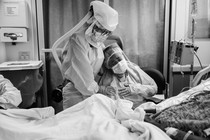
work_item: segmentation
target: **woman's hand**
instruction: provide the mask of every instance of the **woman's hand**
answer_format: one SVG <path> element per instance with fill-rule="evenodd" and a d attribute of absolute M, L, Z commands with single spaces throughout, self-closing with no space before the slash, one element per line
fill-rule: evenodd
<path fill-rule="evenodd" d="M 121 98 L 122 96 L 122 98 L 130 95 L 131 94 L 131 90 L 129 86 L 130 85 L 125 85 L 125 87 L 121 88 L 118 89 L 118 93 Z"/>

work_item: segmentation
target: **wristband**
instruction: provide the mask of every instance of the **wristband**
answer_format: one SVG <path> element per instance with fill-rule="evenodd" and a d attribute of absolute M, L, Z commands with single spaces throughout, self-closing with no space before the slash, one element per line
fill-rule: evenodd
<path fill-rule="evenodd" d="M 194 133 L 192 131 L 188 131 L 185 135 L 183 139 L 183 140 L 187 140 L 188 137 L 192 134 Z"/>

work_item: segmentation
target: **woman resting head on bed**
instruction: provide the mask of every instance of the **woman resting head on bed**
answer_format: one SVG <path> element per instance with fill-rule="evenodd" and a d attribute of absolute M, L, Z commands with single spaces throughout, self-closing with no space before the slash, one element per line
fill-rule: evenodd
<path fill-rule="evenodd" d="M 135 108 L 145 101 L 144 97 L 150 97 L 156 94 L 157 90 L 157 86 L 154 80 L 148 75 L 137 65 L 129 61 L 128 59 L 119 46 L 115 43 L 110 45 L 104 50 L 104 55 L 105 57 L 103 65 L 103 74 L 99 81 L 99 85 L 100 87 L 99 92 L 112 98 L 116 99 L 116 97 L 118 97 L 129 100 L 133 102 L 133 108 Z"/>

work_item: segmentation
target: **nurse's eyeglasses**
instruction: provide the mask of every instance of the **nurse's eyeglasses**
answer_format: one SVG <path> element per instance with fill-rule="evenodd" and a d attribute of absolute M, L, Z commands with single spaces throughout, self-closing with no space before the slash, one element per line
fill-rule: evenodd
<path fill-rule="evenodd" d="M 100 35 L 109 36 L 112 32 L 106 29 L 103 29 L 99 27 L 95 24 L 93 27 L 93 32 L 97 32 L 102 34 Z"/>

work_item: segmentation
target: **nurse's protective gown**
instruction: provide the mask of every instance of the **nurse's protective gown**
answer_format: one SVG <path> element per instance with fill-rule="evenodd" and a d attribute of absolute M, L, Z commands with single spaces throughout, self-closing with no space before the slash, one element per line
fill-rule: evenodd
<path fill-rule="evenodd" d="M 71 37 L 65 51 L 64 52 L 66 51 L 67 53 L 64 58 L 64 60 L 62 64 L 62 72 L 64 73 L 64 77 L 69 80 L 69 81 L 63 89 L 63 108 L 65 109 L 72 106 L 81 101 L 82 101 L 88 97 L 89 97 L 98 91 L 99 87 L 95 80 L 94 80 L 102 65 L 104 59 L 103 48 L 105 47 L 103 43 L 95 43 L 90 44 L 87 40 L 85 33 L 88 27 L 89 26 L 85 25 L 73 35 Z"/>
<path fill-rule="evenodd" d="M 97 83 L 94 81 L 95 77 L 99 71 L 104 59 L 104 57 L 102 49 L 105 47 L 103 43 L 97 42 L 93 42 L 90 38 L 92 33 L 92 29 L 95 23 L 94 19 L 102 25 L 106 30 L 113 31 L 115 30 L 118 23 L 118 12 L 111 7 L 105 3 L 100 1 L 92 1 L 90 4 L 90 11 L 93 12 L 92 18 L 88 19 L 87 23 L 92 23 L 88 28 L 88 25 L 84 25 L 84 28 L 82 27 L 72 35 L 70 39 L 67 48 L 66 46 L 64 52 L 68 52 L 67 53 L 64 58 L 62 65 L 62 75 L 69 81 L 63 89 L 63 108 L 65 109 L 77 103 L 98 92 L 99 88 Z"/>

